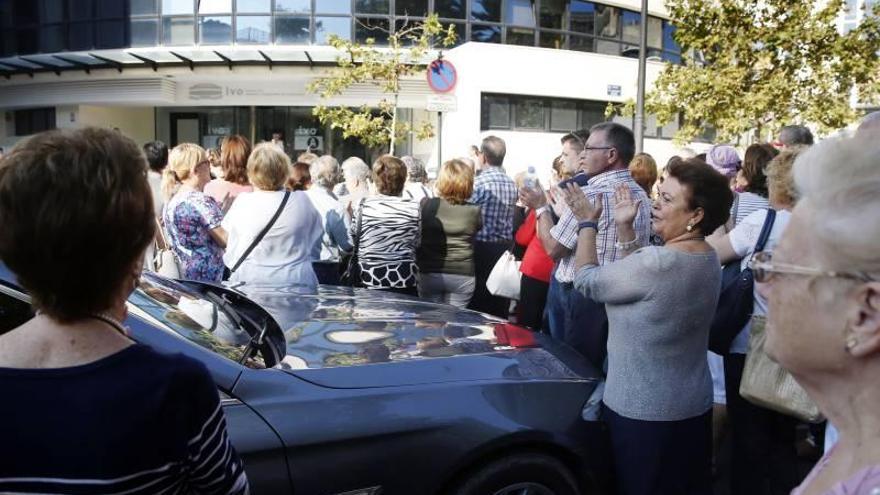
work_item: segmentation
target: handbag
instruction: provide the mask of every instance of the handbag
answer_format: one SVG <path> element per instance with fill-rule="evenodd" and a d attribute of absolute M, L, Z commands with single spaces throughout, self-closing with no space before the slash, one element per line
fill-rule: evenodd
<path fill-rule="evenodd" d="M 728 354 L 732 342 L 748 322 L 753 313 L 754 299 L 754 278 L 751 268 L 740 270 L 741 262 L 737 260 L 726 265 L 722 270 L 722 286 L 709 334 L 709 350 L 722 356 Z M 764 249 L 772 229 L 776 212 L 769 208 L 762 229 L 753 251 L 753 254 Z"/>
<path fill-rule="evenodd" d="M 755 315 L 752 320 L 748 351 L 739 391 L 743 398 L 756 405 L 811 423 L 822 422 L 824 418 L 817 406 L 789 372 L 774 361 L 764 352 L 766 337 L 766 317 Z"/>
<path fill-rule="evenodd" d="M 225 280 L 233 274 L 237 270 L 263 238 L 278 219 L 291 194 L 291 191 L 286 191 L 279 206 L 270 220 L 259 233 L 234 265 L 229 271 L 227 277 L 224 272 Z"/>
<path fill-rule="evenodd" d="M 352 253 L 348 258 L 347 266 L 340 278 L 340 284 L 353 287 L 362 287 L 361 272 L 359 262 L 359 248 L 362 225 L 362 210 L 364 202 L 366 198 L 361 198 L 357 208 L 356 228 L 355 235 L 352 244 Z"/>
<path fill-rule="evenodd" d="M 494 266 L 486 282 L 487 291 L 494 296 L 517 300 L 520 298 L 521 275 L 520 268 L 521 262 L 516 260 L 514 255 L 509 249 L 503 253 Z"/>
<path fill-rule="evenodd" d="M 170 244 L 167 238 L 163 227 L 156 217 L 156 227 L 164 247 L 157 247 L 154 259 L 155 272 L 164 277 L 174 279 L 180 279 L 181 275 L 179 266 Z"/>

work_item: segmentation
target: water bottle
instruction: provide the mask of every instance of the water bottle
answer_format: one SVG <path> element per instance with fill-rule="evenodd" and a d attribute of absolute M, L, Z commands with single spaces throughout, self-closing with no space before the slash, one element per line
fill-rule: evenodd
<path fill-rule="evenodd" d="M 526 176 L 524 180 L 524 187 L 531 189 L 537 189 L 538 183 L 537 177 L 534 166 L 529 166 L 527 170 Z"/>

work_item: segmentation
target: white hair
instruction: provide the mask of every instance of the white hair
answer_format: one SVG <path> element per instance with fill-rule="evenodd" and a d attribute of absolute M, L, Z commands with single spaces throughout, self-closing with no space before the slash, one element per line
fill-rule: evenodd
<path fill-rule="evenodd" d="M 880 142 L 863 137 L 827 139 L 812 147 L 800 155 L 794 165 L 794 181 L 802 197 L 798 207 L 807 207 L 810 215 L 813 235 L 832 269 L 880 275 L 880 211 Z"/>
<path fill-rule="evenodd" d="M 371 169 L 363 160 L 357 157 L 351 157 L 342 162 L 342 171 L 346 180 L 357 180 L 362 183 L 366 184 L 369 180 L 371 175 Z"/>
<path fill-rule="evenodd" d="M 860 135 L 864 133 L 872 133 L 880 131 L 880 111 L 874 111 L 865 116 L 861 122 L 857 130 L 857 135 Z"/>
<path fill-rule="evenodd" d="M 319 186 L 329 189 L 339 182 L 340 170 L 338 161 L 332 155 L 323 155 L 311 163 L 309 172 L 311 177 L 311 181 Z"/>

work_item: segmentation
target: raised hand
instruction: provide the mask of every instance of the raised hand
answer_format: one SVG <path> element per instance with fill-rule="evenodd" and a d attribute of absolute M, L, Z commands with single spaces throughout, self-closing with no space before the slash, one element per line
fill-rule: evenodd
<path fill-rule="evenodd" d="M 601 216 L 603 208 L 602 202 L 603 196 L 601 192 L 597 196 L 595 202 L 591 202 L 577 184 L 569 183 L 563 190 L 565 201 L 576 218 L 580 221 L 597 221 Z"/>
<path fill-rule="evenodd" d="M 642 201 L 641 199 L 634 201 L 632 193 L 629 187 L 624 184 L 618 184 L 615 189 L 614 196 L 614 205 L 613 216 L 616 224 L 628 226 L 632 224 L 637 214 Z"/>
<path fill-rule="evenodd" d="M 547 203 L 547 199 L 543 190 L 539 187 L 533 188 L 523 187 L 519 189 L 519 198 L 522 203 L 532 209 L 536 209 L 545 206 Z"/>

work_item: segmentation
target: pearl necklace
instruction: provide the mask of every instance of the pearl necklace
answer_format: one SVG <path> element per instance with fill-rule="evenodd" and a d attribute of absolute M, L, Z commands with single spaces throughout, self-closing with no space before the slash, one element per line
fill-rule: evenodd
<path fill-rule="evenodd" d="M 89 314 L 88 316 L 103 322 L 112 327 L 117 331 L 124 337 L 128 337 L 128 332 L 121 322 L 111 316 L 105 312 L 106 313 L 94 314 Z"/>

